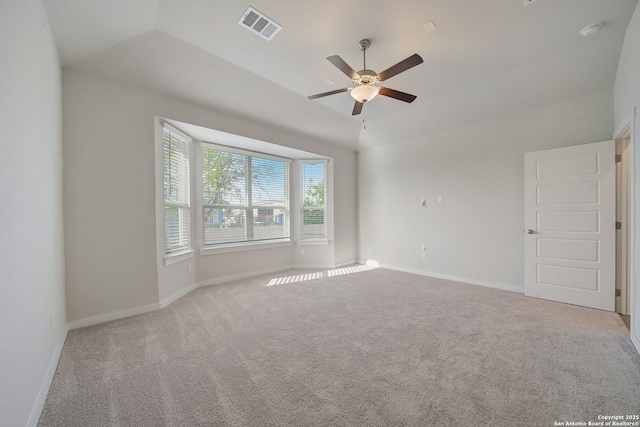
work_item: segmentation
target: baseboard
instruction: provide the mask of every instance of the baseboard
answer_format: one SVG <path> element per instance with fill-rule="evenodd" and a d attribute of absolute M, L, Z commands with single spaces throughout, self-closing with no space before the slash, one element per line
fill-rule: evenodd
<path fill-rule="evenodd" d="M 430 277 L 447 280 L 469 284 L 492 288 L 495 289 L 506 290 L 523 294 L 524 290 L 522 287 L 512 285 L 502 284 L 491 282 L 476 280 L 463 277 L 437 273 L 422 271 L 423 270 L 410 269 L 394 266 L 381 264 L 380 267 L 392 270 L 414 274 Z M 359 262 L 364 264 L 367 262 Z"/>
<path fill-rule="evenodd" d="M 40 389 L 29 418 L 27 424 L 28 427 L 36 427 L 38 423 L 48 395 L 49 390 L 53 380 L 58 364 L 69 330 L 68 326 L 65 326 L 60 334 Z"/>
<path fill-rule="evenodd" d="M 188 287 L 181 290 L 166 298 L 160 302 L 160 309 L 164 308 L 186 295 L 192 291 L 197 288 L 197 284 L 195 283 Z"/>
<path fill-rule="evenodd" d="M 341 268 L 345 267 L 359 264 L 356 260 L 352 260 L 350 261 L 339 263 L 337 264 L 330 268 L 333 269 Z"/>
<path fill-rule="evenodd" d="M 340 267 L 337 265 L 328 265 L 308 264 L 296 264 L 293 269 L 306 270 L 330 270 L 335 269 Z M 345 265 L 349 265 L 351 264 L 347 264 Z"/>
<path fill-rule="evenodd" d="M 277 273 L 283 271 L 295 269 L 327 270 L 339 268 L 351 265 L 357 264 L 357 261 L 348 261 L 339 264 L 331 265 L 323 265 L 313 264 L 305 265 L 297 264 L 252 272 L 218 278 L 200 282 L 197 283 L 197 287 L 209 286 L 233 281 L 246 279 L 263 275 Z"/>
<path fill-rule="evenodd" d="M 348 261 L 334 265 L 291 265 L 218 278 L 196 283 L 172 295 L 158 303 L 92 317 L 72 321 L 68 323 L 68 329 L 71 330 L 120 319 L 161 309 L 167 306 L 181 298 L 196 288 L 224 283 L 294 269 L 307 269 L 330 270 L 356 264 L 366 264 L 366 261 Z M 397 267 L 388 265 L 379 265 L 383 268 L 431 277 L 471 284 L 498 289 L 522 293 L 524 289 L 514 286 L 474 280 L 466 278 Z"/>
<path fill-rule="evenodd" d="M 197 287 L 201 287 L 214 285 L 239 280 L 250 278 L 262 275 L 275 273 L 292 269 L 297 268 L 292 265 L 288 265 L 290 266 L 279 267 L 246 273 L 235 275 L 222 277 L 208 280 L 197 283 Z"/>
<path fill-rule="evenodd" d="M 160 303 L 156 303 L 148 305 L 106 314 L 72 321 L 68 323 L 69 330 L 71 330 L 94 325 L 137 315 L 157 310 L 162 308 Z"/>
<path fill-rule="evenodd" d="M 637 334 L 637 330 L 636 332 L 633 327 L 631 329 L 630 338 L 632 342 L 635 347 L 637 352 L 640 354 L 640 338 Z"/>
<path fill-rule="evenodd" d="M 295 264 L 293 268 L 297 269 L 314 270 L 330 270 L 358 264 L 358 262 L 354 260 L 350 261 L 344 262 L 337 264 L 328 265 L 312 264 Z"/>
<path fill-rule="evenodd" d="M 72 321 L 68 323 L 68 328 L 71 330 L 120 319 L 161 309 L 176 301 L 198 287 L 202 287 L 207 286 L 245 279 L 262 275 L 275 273 L 298 268 L 325 269 L 331 269 L 354 264 L 355 262 L 348 262 L 337 265 L 325 266 L 317 266 L 319 265 L 308 266 L 290 265 L 235 275 L 218 278 L 196 283 L 184 289 L 177 292 L 158 303 L 149 305 L 87 318 Z"/>

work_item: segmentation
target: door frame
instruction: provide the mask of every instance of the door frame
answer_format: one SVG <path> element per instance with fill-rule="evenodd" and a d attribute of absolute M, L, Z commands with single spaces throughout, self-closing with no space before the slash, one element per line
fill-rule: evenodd
<path fill-rule="evenodd" d="M 638 284 L 637 272 L 640 271 L 640 262 L 637 258 L 638 246 L 640 243 L 640 235 L 638 235 L 638 225 L 635 220 L 638 218 L 640 211 L 637 206 L 640 197 L 636 197 L 636 193 L 640 188 L 638 188 L 640 177 L 640 149 L 638 140 L 637 119 L 637 107 L 633 106 L 631 110 L 617 126 L 613 135 L 613 139 L 618 140 L 630 136 L 629 153 L 629 173 L 630 179 L 629 185 L 628 236 L 630 236 L 631 241 L 628 247 L 629 252 L 628 255 L 629 262 L 628 269 L 630 282 L 628 287 L 630 292 L 628 296 L 631 320 L 630 325 L 630 338 L 639 353 L 640 351 L 640 290 Z"/>
<path fill-rule="evenodd" d="M 630 256 L 630 248 L 632 240 L 630 226 L 632 222 L 632 217 L 629 213 L 630 209 L 630 191 L 629 186 L 631 182 L 631 177 L 629 168 L 631 163 L 630 126 L 626 126 L 620 137 L 615 140 L 616 148 L 616 189 L 616 219 L 620 224 L 620 228 L 616 230 L 616 289 L 620 290 L 620 294 L 616 299 L 616 311 L 620 314 L 628 315 L 630 311 L 630 284 L 631 280 L 630 267 L 632 258 Z"/>

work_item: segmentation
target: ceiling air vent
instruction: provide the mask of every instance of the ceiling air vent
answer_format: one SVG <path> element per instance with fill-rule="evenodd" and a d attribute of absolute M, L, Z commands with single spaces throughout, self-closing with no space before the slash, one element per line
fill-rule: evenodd
<path fill-rule="evenodd" d="M 240 19 L 238 23 L 255 32 L 265 39 L 270 41 L 282 28 L 281 26 L 260 12 L 250 7 L 249 7 Z"/>

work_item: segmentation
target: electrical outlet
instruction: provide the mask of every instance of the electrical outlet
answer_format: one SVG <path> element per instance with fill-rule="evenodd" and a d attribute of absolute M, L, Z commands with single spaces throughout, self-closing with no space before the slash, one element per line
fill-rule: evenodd
<path fill-rule="evenodd" d="M 304 248 L 301 248 L 300 251 L 301 255 L 304 255 Z"/>
<path fill-rule="evenodd" d="M 191 270 L 191 263 L 188 263 L 187 266 L 187 272 L 190 272 Z"/>
<path fill-rule="evenodd" d="M 422 260 L 427 260 L 427 252 L 425 251 L 423 251 L 421 255 Z"/>

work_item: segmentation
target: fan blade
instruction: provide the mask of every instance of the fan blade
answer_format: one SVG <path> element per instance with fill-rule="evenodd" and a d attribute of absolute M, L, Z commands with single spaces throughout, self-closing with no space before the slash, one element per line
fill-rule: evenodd
<path fill-rule="evenodd" d="M 423 63 L 423 59 L 417 54 L 411 56 L 387 69 L 379 73 L 378 74 L 378 80 L 383 81 L 422 63 Z"/>
<path fill-rule="evenodd" d="M 318 98 L 336 94 L 349 91 L 348 90 L 348 88 L 344 88 L 340 89 L 323 93 L 308 96 L 308 99 L 312 100 Z"/>
<path fill-rule="evenodd" d="M 346 75 L 353 80 L 359 78 L 359 76 L 356 71 L 351 68 L 341 57 L 337 55 L 327 57 L 327 60 L 330 62 Z"/>
<path fill-rule="evenodd" d="M 352 115 L 359 115 L 361 112 L 364 104 L 357 101 L 356 100 L 353 110 Z"/>
<path fill-rule="evenodd" d="M 389 97 L 393 98 L 409 103 L 413 102 L 417 97 L 417 96 L 384 87 L 380 87 L 379 94 Z"/>

